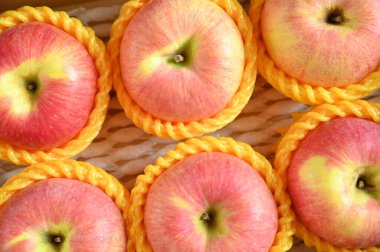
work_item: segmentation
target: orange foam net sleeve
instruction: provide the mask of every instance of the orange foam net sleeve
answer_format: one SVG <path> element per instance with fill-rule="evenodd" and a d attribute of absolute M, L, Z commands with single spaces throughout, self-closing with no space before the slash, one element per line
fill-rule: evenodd
<path fill-rule="evenodd" d="M 211 118 L 186 123 L 180 122 L 179 123 L 164 121 L 154 117 L 146 112 L 136 104 L 127 92 L 124 86 L 120 71 L 120 65 L 119 61 L 121 40 L 122 40 L 124 32 L 130 21 L 134 16 L 149 0 L 129 0 L 121 9 L 119 18 L 115 22 L 112 27 L 110 40 L 108 44 L 108 50 L 110 55 L 113 72 L 113 82 L 117 95 L 118 99 L 126 114 L 133 122 L 136 126 L 143 129 L 146 133 L 156 135 L 163 138 L 182 139 L 198 136 L 218 130 L 234 120 L 242 110 L 248 102 L 253 92 L 257 71 L 256 61 L 257 51 L 256 43 L 253 36 L 252 25 L 246 13 L 237 0 L 211 0 L 227 12 L 235 22 L 240 32 L 244 42 L 245 64 L 241 83 L 239 88 L 232 99 L 224 109 Z"/>
<path fill-rule="evenodd" d="M 380 88 L 380 63 L 375 71 L 369 74 L 368 76 L 358 83 L 352 84 L 342 87 L 333 87 L 327 88 L 319 87 L 306 83 L 302 83 L 296 79 L 285 74 L 282 70 L 277 67 L 275 63 L 266 50 L 264 42 L 261 33 L 261 26 L 260 22 L 262 10 L 266 0 L 251 0 L 250 15 L 254 29 L 254 35 L 257 39 L 258 51 L 258 71 L 274 88 L 283 94 L 292 99 L 299 102 L 311 105 L 315 104 L 332 103 L 343 100 L 355 100 L 360 99 Z"/>
<path fill-rule="evenodd" d="M 131 192 L 131 204 L 128 214 L 128 219 L 130 223 L 130 227 L 129 234 L 130 238 L 128 242 L 133 244 L 137 251 L 153 251 L 146 236 L 144 225 L 144 206 L 150 186 L 154 183 L 155 179 L 166 170 L 179 161 L 189 156 L 203 152 L 221 152 L 233 155 L 249 163 L 263 178 L 270 189 L 276 202 L 279 216 L 279 224 L 275 239 L 270 251 L 273 252 L 287 251 L 292 247 L 294 231 L 293 222 L 294 218 L 293 214 L 290 210 L 290 199 L 284 188 L 282 181 L 266 159 L 260 154 L 254 151 L 249 144 L 237 142 L 230 138 L 204 137 L 200 139 L 193 138 L 178 144 L 174 150 L 168 151 L 166 155 L 157 159 L 154 165 L 148 165 L 145 169 L 145 173 L 138 177 L 134 187 Z"/>
<path fill-rule="evenodd" d="M 309 112 L 302 114 L 296 122 L 291 125 L 281 140 L 276 151 L 274 167 L 282 179 L 284 185 L 287 187 L 287 170 L 291 161 L 293 153 L 298 147 L 300 142 L 304 139 L 309 132 L 313 130 L 321 124 L 329 121 L 334 118 L 352 116 L 369 120 L 380 123 L 380 104 L 367 102 L 362 100 L 356 101 L 341 101 L 334 104 L 326 104 L 320 105 L 314 108 Z M 296 235 L 303 239 L 305 244 L 310 247 L 315 247 L 320 252 L 347 252 L 351 251 L 360 252 L 380 252 L 380 247 L 373 247 L 365 249 L 356 249 L 350 250 L 337 247 L 322 239 L 307 229 L 296 217 L 295 221 Z"/>
<path fill-rule="evenodd" d="M 56 161 L 51 161 L 44 163 L 40 163 L 29 166 L 19 173 L 10 178 L 0 189 L 0 210 L 12 196 L 12 195 L 34 183 L 51 178 L 65 178 L 77 180 L 90 184 L 99 188 L 113 200 L 115 204 L 120 210 L 126 223 L 126 227 L 128 227 L 127 216 L 126 214 L 129 207 L 130 200 L 129 197 L 129 193 L 117 179 L 103 170 L 88 163 L 71 160 L 60 160 Z"/>
<path fill-rule="evenodd" d="M 84 128 L 72 139 L 63 145 L 46 151 L 30 151 L 13 146 L 12 144 L 0 141 L 0 159 L 12 162 L 16 164 L 23 165 L 32 164 L 52 160 L 65 159 L 74 156 L 84 150 L 93 140 L 99 132 L 103 124 L 107 111 L 109 100 L 109 93 L 112 87 L 109 58 L 106 52 L 104 44 L 95 34 L 92 28 L 84 27 L 79 20 L 70 17 L 64 12 L 56 12 L 47 7 L 39 7 L 35 8 L 29 7 L 23 7 L 17 10 L 4 12 L 0 16 L 0 33 L 17 25 L 23 23 L 36 21 L 50 24 L 66 32 L 78 40 L 87 49 L 95 64 L 96 69 L 98 73 L 98 80 L 97 82 L 98 90 L 94 100 L 94 105 L 87 122 Z"/>

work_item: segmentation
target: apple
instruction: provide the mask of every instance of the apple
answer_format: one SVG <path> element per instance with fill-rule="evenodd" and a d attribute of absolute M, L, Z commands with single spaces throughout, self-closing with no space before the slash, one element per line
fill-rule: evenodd
<path fill-rule="evenodd" d="M 339 87 L 360 82 L 380 65 L 380 15 L 380 1 L 356 0 L 311 0 L 307 1 L 301 0 L 266 0 L 262 11 L 261 24 L 261 30 L 266 50 L 277 66 L 287 74 L 304 83 L 322 87 Z"/>
<path fill-rule="evenodd" d="M 92 59 L 87 50 L 82 44 L 69 34 L 49 24 L 36 22 L 31 22 L 14 26 L 0 34 L 0 140 L 14 146 L 29 150 L 47 150 L 61 145 L 74 138 L 77 134 L 86 124 L 90 113 L 92 109 L 97 88 L 97 81 L 98 75 Z"/>
<path fill-rule="evenodd" d="M 147 238 L 154 252 L 179 251 L 237 251 L 268 252 L 273 243 L 278 227 L 278 216 L 276 204 L 272 194 L 263 179 L 247 162 L 229 154 L 213 152 L 196 154 L 181 160 L 163 173 L 156 179 L 149 190 L 144 208 L 144 222 Z"/>
<path fill-rule="evenodd" d="M 308 134 L 300 143 L 293 155 L 288 170 L 288 187 L 293 206 L 299 219 L 309 230 L 325 240 L 336 246 L 344 248 L 364 248 L 380 245 L 380 125 L 374 122 L 355 117 L 346 117 L 344 118 L 336 118 L 320 125 Z"/>
<path fill-rule="evenodd" d="M 112 200 L 101 189 L 86 183 L 75 180 L 63 178 L 51 178 L 33 184 L 20 191 L 10 198 L 6 204 L 0 210 L 0 251 L 8 252 L 55 251 L 108 252 L 124 252 L 126 247 L 125 225 L 120 211 Z"/>
<path fill-rule="evenodd" d="M 221 8 L 210 0 L 152 0 L 141 8 L 128 25 L 123 35 L 120 50 L 120 69 L 125 89 L 137 105 L 151 115 L 159 119 L 172 122 L 187 122 L 199 120 L 211 117 L 224 109 L 237 91 L 241 81 L 245 62 L 243 41 L 240 32 L 231 17 Z"/>

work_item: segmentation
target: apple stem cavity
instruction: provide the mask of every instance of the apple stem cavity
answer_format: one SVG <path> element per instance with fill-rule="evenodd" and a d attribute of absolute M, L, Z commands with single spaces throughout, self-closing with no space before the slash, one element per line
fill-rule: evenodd
<path fill-rule="evenodd" d="M 326 17 L 326 21 L 328 24 L 335 25 L 340 25 L 345 22 L 345 18 L 343 12 L 344 11 L 340 8 L 334 8 L 329 10 Z"/>
<path fill-rule="evenodd" d="M 63 235 L 57 234 L 48 234 L 48 241 L 53 247 L 59 251 L 65 239 Z"/>
<path fill-rule="evenodd" d="M 167 57 L 167 62 L 177 67 L 190 67 L 192 64 L 194 59 L 194 55 L 196 50 L 196 45 L 197 45 L 196 41 L 192 38 L 191 38 L 186 41 L 174 52 Z"/>
<path fill-rule="evenodd" d="M 207 228 L 207 229 L 211 229 L 215 228 L 216 225 L 217 213 L 216 209 L 213 207 L 209 207 L 206 211 L 201 214 L 200 219 L 203 222 Z"/>
<path fill-rule="evenodd" d="M 368 190 L 374 188 L 374 186 L 368 183 L 365 177 L 361 176 L 360 176 L 357 181 L 356 185 L 357 189 L 362 190 Z"/>
<path fill-rule="evenodd" d="M 227 229 L 223 220 L 227 217 L 226 216 L 223 210 L 217 205 L 210 205 L 200 214 L 199 219 L 200 222 L 207 235 L 208 240 L 212 239 L 217 236 L 225 234 L 227 231 Z"/>
<path fill-rule="evenodd" d="M 38 85 L 36 81 L 32 80 L 27 80 L 26 83 L 26 87 L 27 91 L 34 93 L 37 91 L 38 87 Z"/>

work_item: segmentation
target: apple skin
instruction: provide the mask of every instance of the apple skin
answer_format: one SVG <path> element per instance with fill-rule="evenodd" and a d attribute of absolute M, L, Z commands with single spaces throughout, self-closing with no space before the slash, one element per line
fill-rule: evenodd
<path fill-rule="evenodd" d="M 60 146 L 76 136 L 79 131 L 87 124 L 89 114 L 93 106 L 95 94 L 97 90 L 97 81 L 98 75 L 93 61 L 86 48 L 77 40 L 65 32 L 51 25 L 44 23 L 32 22 L 18 25 L 0 34 L 0 139 L 15 146 L 29 150 L 46 150 Z M 33 90 L 28 90 L 28 83 L 35 85 Z"/>
<path fill-rule="evenodd" d="M 146 234 L 151 246 L 155 252 L 172 251 L 195 251 L 199 252 L 206 251 L 237 251 L 268 252 L 273 243 L 278 226 L 278 215 L 275 201 L 269 189 L 262 178 L 249 164 L 234 156 L 223 153 L 212 152 L 196 154 L 181 160 L 158 177 L 150 188 L 147 197 L 144 213 L 144 222 Z M 208 225 L 200 219 L 204 212 L 209 212 L 214 224 Z"/>
<path fill-rule="evenodd" d="M 285 0 L 266 0 L 262 13 L 261 29 L 266 49 L 277 66 L 287 74 L 302 82 L 321 87 L 343 86 L 359 82 L 376 69 L 380 63 L 380 44 L 374 41 L 380 41 L 380 1 L 356 0 L 312 0 L 308 1 L 298 0 L 291 1 Z M 335 8 L 342 10 L 344 18 L 342 23 L 334 25 L 330 24 L 326 21 L 329 11 Z"/>
<path fill-rule="evenodd" d="M 236 92 L 240 84 L 244 67 L 244 46 L 239 30 L 231 18 L 216 4 L 208 0 L 153 0 L 144 6 L 132 19 L 124 33 L 121 45 L 120 58 L 121 73 L 126 90 L 135 102 L 145 111 L 159 119 L 174 122 L 186 122 L 199 120 L 211 117 L 226 107 Z M 175 54 L 185 55 L 185 62 L 177 64 L 172 60 Z"/>
<path fill-rule="evenodd" d="M 54 251 L 109 252 L 124 252 L 126 245 L 125 225 L 120 211 L 111 199 L 97 187 L 75 180 L 60 178 L 53 178 L 38 182 L 27 187 L 10 198 L 8 202 L 0 210 L 0 251 L 7 252 Z M 59 234 L 64 237 L 61 249 L 55 249 L 46 241 L 46 237 L 49 232 L 55 235 Z"/>
<path fill-rule="evenodd" d="M 370 121 L 354 117 L 347 117 L 343 118 L 337 118 L 321 125 L 307 135 L 300 143 L 292 158 L 288 171 L 288 187 L 294 208 L 299 218 L 307 228 L 325 240 L 339 247 L 348 248 L 366 248 L 372 246 L 380 245 L 380 125 Z M 362 190 L 357 187 L 358 179 L 363 176 L 372 187 Z"/>

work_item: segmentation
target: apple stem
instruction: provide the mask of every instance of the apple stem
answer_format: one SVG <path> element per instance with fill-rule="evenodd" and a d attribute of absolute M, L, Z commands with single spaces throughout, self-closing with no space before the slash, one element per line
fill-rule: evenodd
<path fill-rule="evenodd" d="M 360 189 L 364 189 L 366 186 L 366 184 L 364 180 L 363 179 L 359 179 L 357 182 L 357 188 Z"/>
<path fill-rule="evenodd" d="M 333 8 L 335 9 L 332 9 L 327 13 L 326 22 L 332 25 L 339 25 L 346 21 L 345 20 L 344 14 L 342 9 L 338 8 Z"/>
<path fill-rule="evenodd" d="M 173 58 L 176 63 L 180 63 L 184 61 L 185 60 L 184 56 L 180 55 L 181 54 L 177 54 L 173 56 Z"/>
<path fill-rule="evenodd" d="M 48 234 L 48 237 L 49 241 L 54 247 L 59 248 L 64 241 L 64 236 L 62 236 L 58 234 Z"/>
<path fill-rule="evenodd" d="M 202 213 L 201 218 L 201 220 L 207 222 L 211 220 L 211 219 L 208 213 L 206 212 L 204 213 Z"/>
<path fill-rule="evenodd" d="M 62 241 L 61 237 L 57 236 L 55 237 L 54 238 L 54 242 L 57 243 L 61 243 Z"/>
<path fill-rule="evenodd" d="M 332 20 L 333 22 L 338 24 L 341 23 L 342 23 L 343 19 L 341 16 L 335 16 L 337 17 L 333 17 Z"/>

